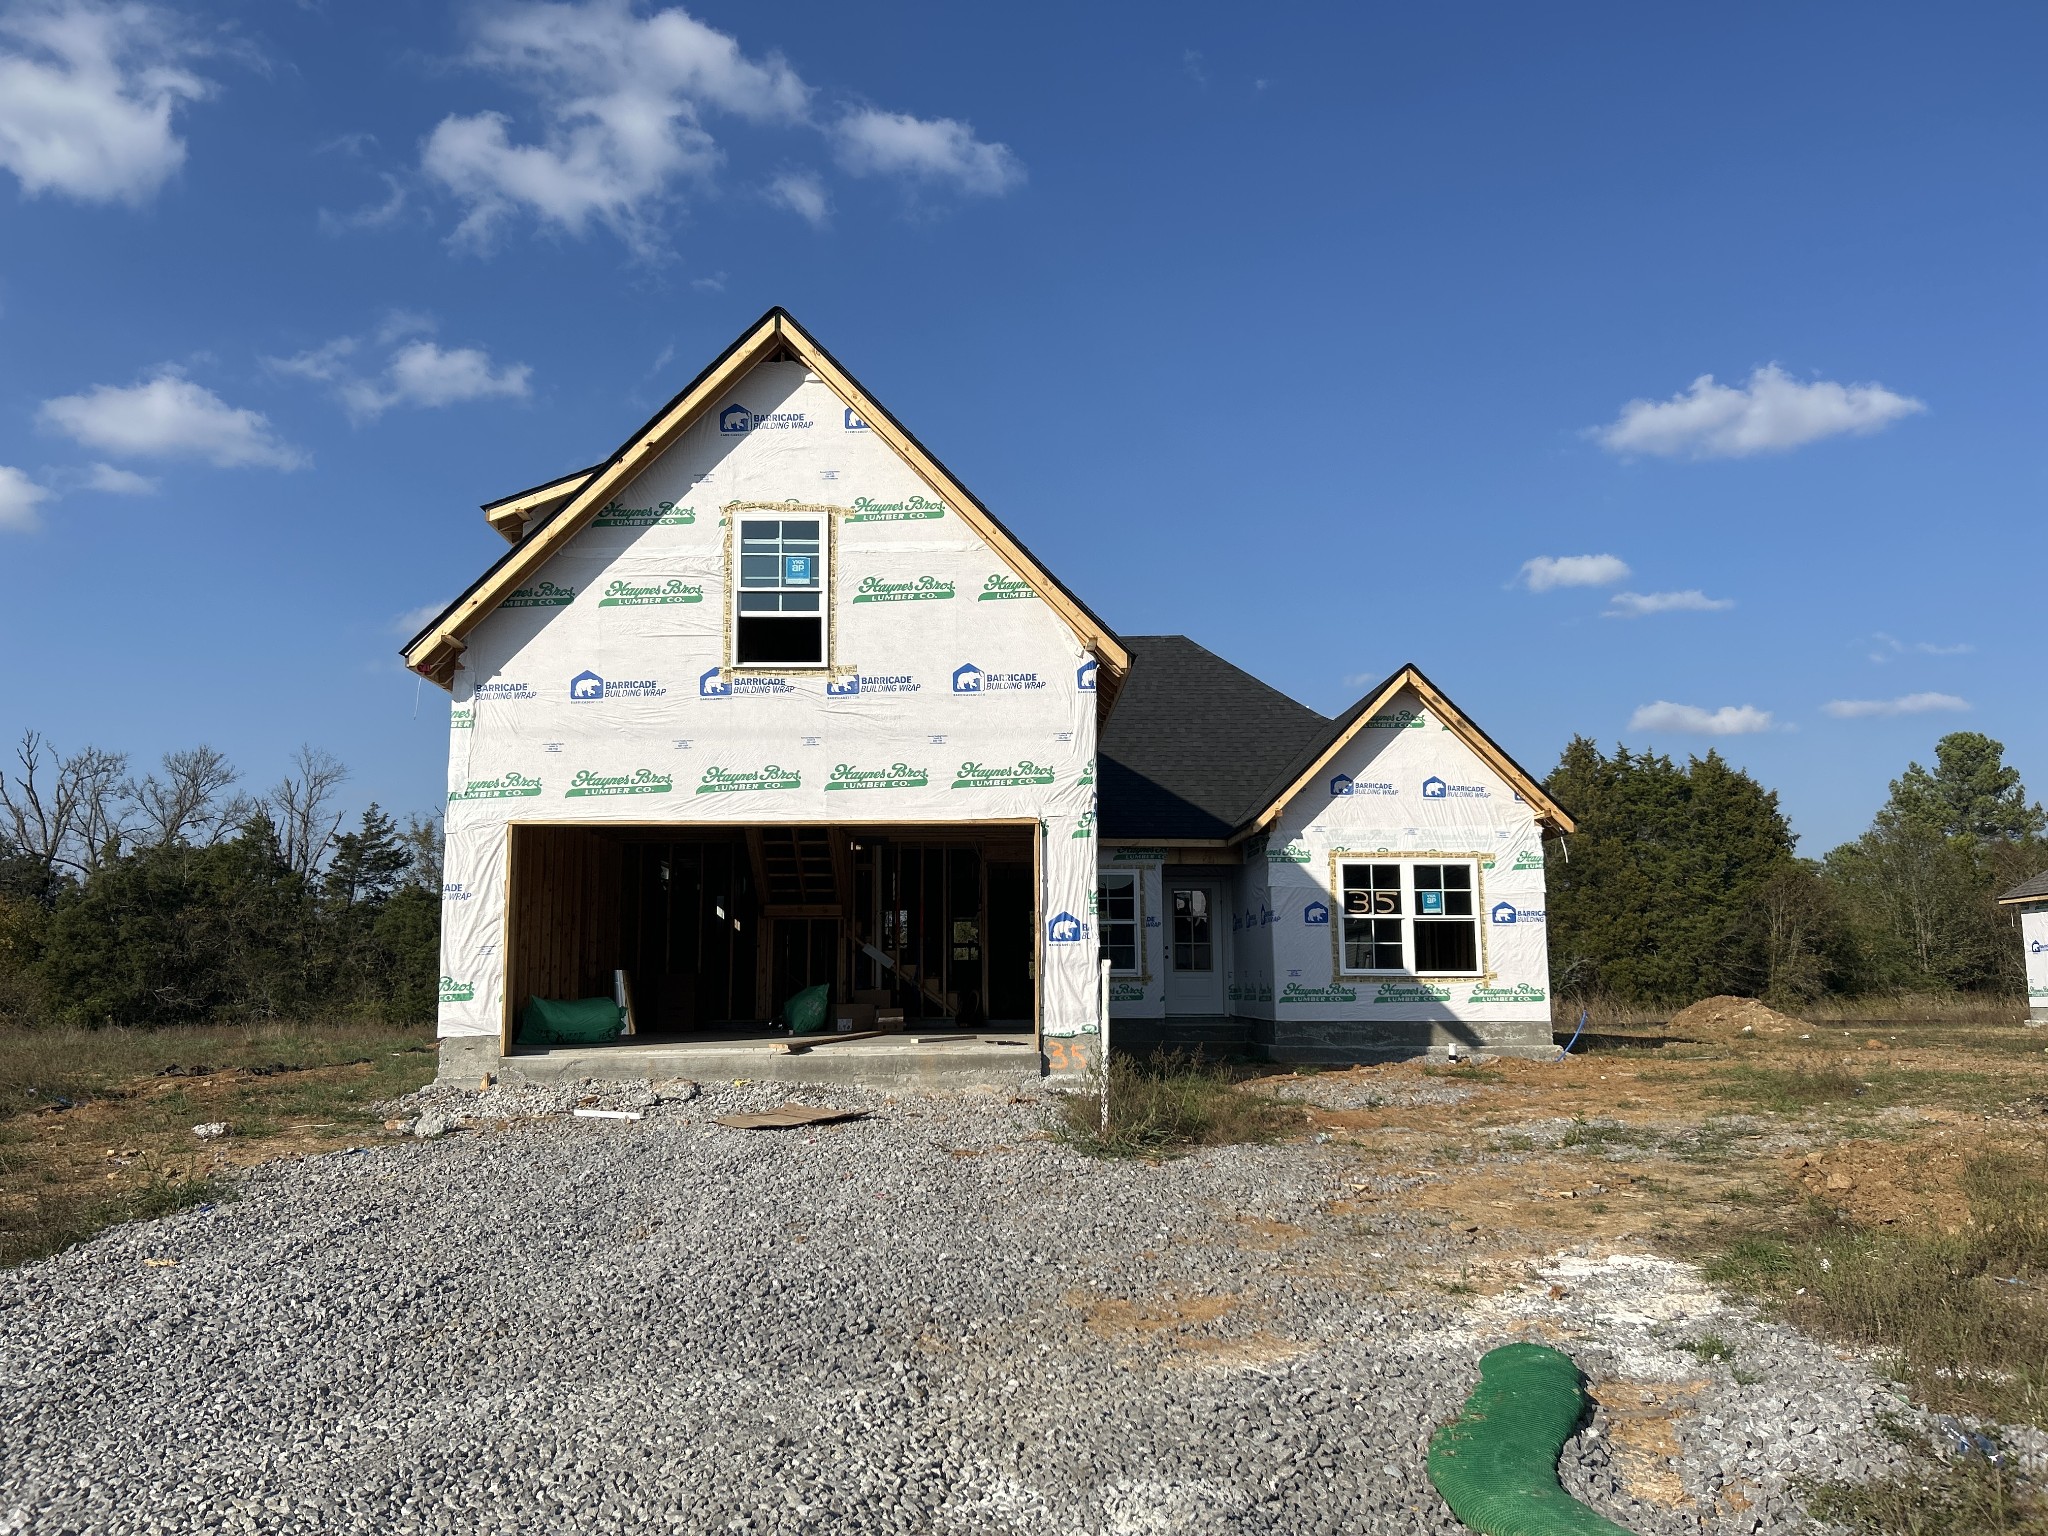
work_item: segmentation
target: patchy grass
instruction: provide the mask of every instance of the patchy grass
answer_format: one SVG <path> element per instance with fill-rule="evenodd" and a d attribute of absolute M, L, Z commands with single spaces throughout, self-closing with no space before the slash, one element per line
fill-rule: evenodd
<path fill-rule="evenodd" d="M 1108 1070 L 1109 1130 L 1103 1134 L 1101 1084 L 1093 1091 L 1054 1094 L 1053 1132 L 1062 1140 L 1093 1157 L 1162 1157 L 1206 1146 L 1272 1141 L 1300 1128 L 1303 1118 L 1299 1106 L 1241 1090 L 1238 1075 L 1228 1068 L 1179 1052 L 1150 1057 L 1112 1056 Z"/>
<path fill-rule="evenodd" d="M 2048 1428 L 2048 1153 L 1988 1152 L 1973 1157 L 1960 1174 L 1969 1218 L 1950 1233 L 1863 1227 L 1842 1219 L 1819 1201 L 1809 1201 L 1776 1233 L 1740 1239 L 1706 1267 L 1710 1281 L 1769 1300 L 1789 1319 L 1822 1335 L 1877 1350 L 1920 1402 L 1942 1409 Z"/>
<path fill-rule="evenodd" d="M 113 1223 L 151 1218 L 223 1196 L 225 1172 L 274 1157 L 310 1154 L 361 1141 L 381 1129 L 373 1104 L 410 1092 L 433 1076 L 436 1060 L 428 1031 L 360 1024 L 276 1025 L 161 1030 L 0 1028 L 0 1267 L 58 1251 Z M 225 1120 L 234 1133 L 220 1142 L 198 1143 L 192 1125 Z"/>
<path fill-rule="evenodd" d="M 1658 1138 L 1656 1132 L 1615 1122 L 1577 1117 L 1558 1142 L 1561 1148 L 1578 1148 L 1602 1154 L 1611 1148 L 1632 1148 L 1654 1143 Z"/>
<path fill-rule="evenodd" d="M 1887 1431 L 1916 1454 L 1914 1469 L 1891 1478 L 1865 1483 L 1807 1483 L 1797 1490 L 1810 1515 L 1863 1536 L 2048 1536 L 2048 1505 L 2009 1463 L 2002 1467 L 1981 1456 L 1952 1459 L 1942 1456 L 1925 1438 L 1895 1422 Z"/>

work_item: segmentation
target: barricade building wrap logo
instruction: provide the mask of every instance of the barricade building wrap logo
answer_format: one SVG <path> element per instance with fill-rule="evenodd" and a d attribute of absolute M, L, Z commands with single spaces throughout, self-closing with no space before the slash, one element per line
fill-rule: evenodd
<path fill-rule="evenodd" d="M 754 413 L 743 404 L 736 402 L 721 410 L 718 417 L 718 429 L 721 434 L 732 435 L 767 430 L 808 429 L 814 424 L 804 412 L 786 412 Z"/>
<path fill-rule="evenodd" d="M 655 679 L 604 679 L 593 671 L 587 670 L 570 679 L 569 694 L 572 702 L 600 702 L 609 699 L 663 697 L 667 691 Z"/>
<path fill-rule="evenodd" d="M 1423 781 L 1421 791 L 1423 798 L 1434 799 L 1463 798 L 1488 798 L 1489 791 L 1482 785 L 1448 783 L 1440 777 L 1432 776 Z"/>
<path fill-rule="evenodd" d="M 1304 909 L 1303 922 L 1310 926 L 1327 926 L 1330 921 L 1330 909 L 1325 903 L 1318 901 L 1307 903 Z"/>
<path fill-rule="evenodd" d="M 466 981 L 459 981 L 452 977 L 442 976 L 439 983 L 439 1002 L 444 1004 L 474 1001 L 475 991 L 473 983 Z"/>
<path fill-rule="evenodd" d="M 1303 1005 L 1345 1003 L 1354 1003 L 1358 1000 L 1355 987 L 1334 983 L 1319 987 L 1308 987 L 1296 982 L 1288 982 L 1277 1000 L 1282 1005 L 1294 1004 Z"/>
<path fill-rule="evenodd" d="M 464 790 L 450 792 L 449 800 L 458 801 L 535 797 L 542 793 L 541 780 L 513 772 L 508 772 L 495 778 L 468 781 Z"/>
<path fill-rule="evenodd" d="M 628 507 L 615 502 L 608 503 L 593 520 L 592 526 L 610 528 L 642 528 L 654 526 L 678 526 L 693 525 L 695 521 L 694 507 L 680 506 L 671 501 L 663 501 L 650 506 Z"/>
<path fill-rule="evenodd" d="M 851 513 L 842 521 L 857 523 L 942 519 L 945 515 L 946 509 L 943 503 L 917 494 L 913 494 L 899 501 L 883 502 L 865 496 L 854 498 Z"/>
<path fill-rule="evenodd" d="M 879 576 L 871 575 L 863 578 L 852 599 L 854 603 L 872 603 L 950 600 L 955 596 L 955 586 L 952 581 L 926 575 L 903 581 L 891 581 Z"/>
<path fill-rule="evenodd" d="M 462 882 L 444 882 L 442 889 L 443 902 L 472 900 L 477 894 Z"/>
<path fill-rule="evenodd" d="M 1540 924 L 1546 922 L 1546 909 L 1518 908 L 1505 900 L 1493 906 L 1490 910 L 1491 922 L 1497 925 Z"/>
<path fill-rule="evenodd" d="M 1021 579 L 1006 577 L 998 573 L 989 576 L 977 598 L 978 602 L 1024 599 L 1036 599 L 1039 595 L 1029 582 Z"/>
<path fill-rule="evenodd" d="M 955 789 L 1014 787 L 1052 784 L 1055 780 L 1054 770 L 1026 759 L 1010 765 L 994 766 L 971 761 L 961 763 L 951 787 Z"/>
<path fill-rule="evenodd" d="M 707 769 L 694 793 L 701 794 L 771 790 L 793 790 L 801 787 L 800 770 L 769 766 L 756 770 L 734 771 L 716 767 Z"/>
<path fill-rule="evenodd" d="M 864 432 L 870 430 L 868 426 L 851 407 L 844 407 L 843 412 L 843 424 L 845 430 Z"/>
<path fill-rule="evenodd" d="M 958 694 L 981 694 L 985 693 L 1042 690 L 1046 685 L 1044 679 L 1035 672 L 988 672 L 969 662 L 955 669 L 952 675 L 952 691 Z"/>
<path fill-rule="evenodd" d="M 576 597 L 576 588 L 560 586 L 552 582 L 543 581 L 530 586 L 517 589 L 498 606 L 502 609 L 560 607 L 571 605 Z"/>
<path fill-rule="evenodd" d="M 565 798 L 668 794 L 674 789 L 672 776 L 643 768 L 629 774 L 615 775 L 601 775 L 589 770 L 577 771 L 565 793 Z"/>
<path fill-rule="evenodd" d="M 636 583 L 621 579 L 610 582 L 598 604 L 599 608 L 636 606 L 689 605 L 702 603 L 704 594 L 702 586 L 673 579 L 644 583 Z"/>
<path fill-rule="evenodd" d="M 1047 926 L 1047 943 L 1054 945 L 1077 945 L 1086 941 L 1088 925 L 1070 913 L 1062 911 L 1049 919 Z"/>
<path fill-rule="evenodd" d="M 538 697 L 538 691 L 528 682 L 488 682 L 475 687 L 473 697 L 477 700 L 531 700 Z"/>
<path fill-rule="evenodd" d="M 1390 796 L 1398 793 L 1396 786 L 1389 781 L 1360 781 L 1347 774 L 1338 774 L 1330 780 L 1330 793 L 1333 798 L 1357 796 Z"/>
<path fill-rule="evenodd" d="M 835 766 L 825 787 L 826 791 L 881 790 L 896 790 L 927 787 L 928 771 L 898 762 L 886 768 L 865 769 L 843 763 Z"/>
<path fill-rule="evenodd" d="M 1077 690 L 1083 692 L 1095 692 L 1097 687 L 1097 679 L 1098 663 L 1092 658 L 1079 665 L 1076 675 Z"/>
<path fill-rule="evenodd" d="M 701 698 L 720 699 L 738 696 L 794 694 L 799 690 L 789 679 L 777 676 L 737 675 L 728 677 L 723 667 L 712 667 L 699 677 L 699 693 Z"/>

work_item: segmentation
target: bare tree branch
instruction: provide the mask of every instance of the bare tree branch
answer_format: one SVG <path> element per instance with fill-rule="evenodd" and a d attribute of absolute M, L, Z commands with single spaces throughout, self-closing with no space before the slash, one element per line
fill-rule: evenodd
<path fill-rule="evenodd" d="M 347 778 L 347 768 L 332 755 L 309 744 L 301 747 L 292 760 L 297 776 L 288 773 L 270 792 L 266 801 L 275 822 L 280 853 L 291 868 L 309 879 L 318 869 L 338 829 L 343 812 L 330 809 L 339 785 Z"/>
<path fill-rule="evenodd" d="M 0 809 L 6 835 L 20 850 L 53 872 L 62 867 L 78 874 L 89 874 L 118 854 L 131 817 L 125 778 L 126 755 L 90 746 L 61 759 L 45 738 L 33 730 L 25 732 L 16 747 L 17 772 L 11 776 L 0 771 Z"/>
<path fill-rule="evenodd" d="M 166 753 L 162 759 L 163 778 L 152 773 L 138 784 L 132 782 L 125 788 L 140 818 L 138 844 L 151 847 L 183 842 L 206 847 L 221 840 L 245 818 L 252 803 L 246 796 L 226 794 L 240 776 L 221 752 L 203 744 L 191 749 Z"/>
<path fill-rule="evenodd" d="M 63 760 L 59 768 L 60 779 L 69 785 L 75 809 L 74 846 L 65 860 L 82 874 L 91 874 L 119 857 L 122 843 L 129 831 L 133 812 L 127 793 L 127 755 L 87 745 Z"/>

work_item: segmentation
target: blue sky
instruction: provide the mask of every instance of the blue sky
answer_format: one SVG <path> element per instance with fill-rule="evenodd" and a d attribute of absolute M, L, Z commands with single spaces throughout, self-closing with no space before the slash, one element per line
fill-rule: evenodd
<path fill-rule="evenodd" d="M 662 11 L 648 5 L 98 4 L 0 4 L 0 641 L 0 727 L 154 756 L 206 740 L 264 786 L 303 740 L 343 757 L 355 800 L 430 809 L 442 782 L 446 700 L 399 666 L 409 617 L 454 595 L 502 548 L 475 505 L 603 456 L 770 304 L 789 308 L 1107 620 L 1128 634 L 1180 630 L 1327 713 L 1412 659 L 1539 774 L 1574 732 L 1683 755 L 1715 747 L 1778 789 L 1809 854 L 1861 831 L 1895 773 L 1956 727 L 1998 736 L 2037 794 L 2048 792 L 2048 728 L 2037 630 L 2043 569 L 2043 11 L 2035 6 L 1656 8 L 818 5 Z"/>

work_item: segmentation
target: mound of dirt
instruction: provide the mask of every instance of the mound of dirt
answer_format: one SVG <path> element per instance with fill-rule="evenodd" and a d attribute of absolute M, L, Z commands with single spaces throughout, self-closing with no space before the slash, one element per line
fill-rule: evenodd
<path fill-rule="evenodd" d="M 1807 1033 L 1811 1027 L 1802 1021 L 1775 1011 L 1755 999 L 1732 996 L 1717 996 L 1700 1001 L 1675 1014 L 1666 1027 L 1670 1034 L 1698 1040 L 1724 1040 L 1761 1037 L 1774 1038 Z"/>

